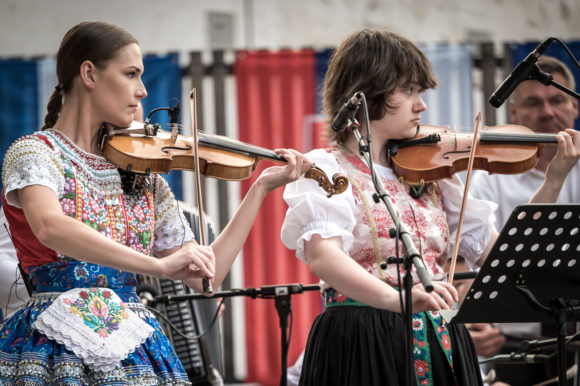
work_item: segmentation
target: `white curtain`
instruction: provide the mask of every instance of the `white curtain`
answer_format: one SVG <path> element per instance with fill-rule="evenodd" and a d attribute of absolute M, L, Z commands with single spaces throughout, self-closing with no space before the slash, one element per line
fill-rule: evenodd
<path fill-rule="evenodd" d="M 421 123 L 436 125 L 449 125 L 459 131 L 473 131 L 475 120 L 472 103 L 472 62 L 473 46 L 466 44 L 456 45 L 430 45 L 421 47 L 432 62 L 434 71 L 439 83 L 437 88 L 426 92 L 423 99 L 427 105 L 427 111 L 422 114 Z"/>
<path fill-rule="evenodd" d="M 37 65 L 38 91 L 38 118 L 39 120 L 37 130 L 44 124 L 44 120 L 46 113 L 46 107 L 50 96 L 54 90 L 55 86 L 57 86 L 56 65 L 56 58 L 46 58 L 38 60 Z"/>

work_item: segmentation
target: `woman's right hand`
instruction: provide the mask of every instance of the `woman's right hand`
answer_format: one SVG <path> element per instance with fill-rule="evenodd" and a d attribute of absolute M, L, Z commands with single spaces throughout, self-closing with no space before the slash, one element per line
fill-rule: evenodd
<path fill-rule="evenodd" d="M 172 253 L 160 259 L 161 265 L 161 276 L 176 280 L 184 280 L 192 278 L 204 278 L 213 279 L 215 272 L 215 256 L 212 248 L 208 246 L 201 246 L 189 241 Z"/>
<path fill-rule="evenodd" d="M 456 289 L 449 283 L 442 281 L 434 281 L 433 284 L 434 290 L 428 293 L 424 288 L 422 284 L 415 285 L 412 289 L 412 295 L 413 305 L 412 312 L 417 313 L 425 311 L 436 311 L 444 309 L 452 309 L 454 302 L 458 302 L 458 294 Z"/>

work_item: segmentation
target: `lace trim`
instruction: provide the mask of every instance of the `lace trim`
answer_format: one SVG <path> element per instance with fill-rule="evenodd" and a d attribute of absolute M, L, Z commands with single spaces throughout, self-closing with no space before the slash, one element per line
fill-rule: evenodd
<path fill-rule="evenodd" d="M 166 250 L 182 244 L 190 240 L 194 237 L 182 210 L 178 207 L 177 202 L 168 184 L 162 176 L 156 176 L 154 184 L 154 188 L 155 230 L 155 235 L 154 250 L 159 251 Z"/>
<path fill-rule="evenodd" d="M 85 364 L 95 371 L 111 371 L 116 368 L 121 360 L 125 358 L 153 334 L 154 329 L 133 313 L 114 291 L 104 288 L 94 288 L 86 289 L 80 288 L 65 292 L 58 296 L 50 306 L 38 316 L 32 327 L 61 344 L 81 358 Z"/>
<path fill-rule="evenodd" d="M 49 129 L 18 139 L 7 151 L 4 163 L 2 176 L 7 192 L 34 184 L 38 184 L 49 187 L 56 192 L 59 198 L 64 194 L 65 186 L 65 169 L 73 169 L 80 183 L 87 186 L 99 197 L 107 195 L 122 195 L 121 180 L 117 168 L 102 157 L 86 152 L 79 148 L 65 136 L 56 130 Z M 49 143 L 54 147 L 50 149 Z"/>
<path fill-rule="evenodd" d="M 33 307 L 48 303 L 51 303 L 61 295 L 64 293 L 62 292 L 36 292 L 31 295 L 26 304 L 25 307 Z M 140 315 L 142 319 L 149 317 L 154 317 L 154 314 L 146 308 L 144 304 L 139 302 L 125 302 L 125 303 L 131 311 Z"/>
<path fill-rule="evenodd" d="M 16 141 L 9 149 L 6 153 L 3 164 L 2 174 L 2 178 L 7 199 L 10 204 L 20 207 L 17 197 L 10 193 L 13 191 L 34 184 L 45 186 L 51 189 L 60 197 L 64 192 L 64 169 L 58 157 L 52 149 L 40 139 L 29 136 Z"/>
<path fill-rule="evenodd" d="M 104 158 L 100 156 L 86 152 L 80 148 L 66 136 L 55 130 L 49 129 L 43 132 L 53 145 L 64 155 L 67 160 L 73 164 L 77 174 L 77 178 L 83 185 L 88 186 L 101 197 L 107 195 L 119 195 L 123 193 L 120 176 L 116 167 Z"/>

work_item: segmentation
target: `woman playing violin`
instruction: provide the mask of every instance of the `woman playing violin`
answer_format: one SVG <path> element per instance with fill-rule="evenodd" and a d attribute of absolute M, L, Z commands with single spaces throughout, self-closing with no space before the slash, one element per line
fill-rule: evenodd
<path fill-rule="evenodd" d="M 134 37 L 117 26 L 100 22 L 85 22 L 74 26 L 64 37 L 57 55 L 58 84 L 49 101 L 43 130 L 16 141 L 6 154 L 2 174 L 4 188 L 2 202 L 22 267 L 29 275 L 34 291 L 30 301 L 0 324 L 0 384 L 128 384 L 189 384 L 184 369 L 154 316 L 143 308 L 135 292 L 135 273 L 180 280 L 201 291 L 202 278 L 211 279 L 215 288 L 220 285 L 239 251 L 262 201 L 268 192 L 298 177 L 311 164 L 300 154 L 291 150 L 278 150 L 288 165 L 266 169 L 252 186 L 232 220 L 211 246 L 197 245 L 168 185 L 161 176 L 156 175 L 140 178 L 138 188 L 131 193 L 123 192 L 119 170 L 99 154 L 96 141 L 98 131 L 105 122 L 123 128 L 130 125 L 141 100 L 148 95 L 140 78 L 144 70 L 140 48 Z"/>
<path fill-rule="evenodd" d="M 312 272 L 329 285 L 325 292 L 326 309 L 313 324 L 307 344 L 300 385 L 407 385 L 407 366 L 413 366 L 418 385 L 476 385 L 482 383 L 476 355 L 469 335 L 463 326 L 446 324 L 437 311 L 450 308 L 457 299 L 457 291 L 444 281 L 444 266 L 451 251 L 462 201 L 463 186 L 458 176 L 431 183 L 419 198 L 410 195 L 410 187 L 399 180 L 389 164 L 388 141 L 414 137 L 422 114 L 427 107 L 421 97 L 422 92 L 437 85 L 430 62 L 414 43 L 394 33 L 377 30 L 364 30 L 353 34 L 340 44 L 330 61 L 323 88 L 323 105 L 328 120 L 327 137 L 337 143 L 333 147 L 311 151 L 307 156 L 328 172 L 339 172 L 349 176 L 350 190 L 326 200 L 311 182 L 302 178 L 286 187 L 284 197 L 289 206 L 282 231 L 282 238 L 286 246 L 296 250 L 297 257 L 309 264 Z M 397 242 L 388 235 L 393 222 L 385 205 L 374 201 L 372 196 L 375 191 L 368 166 L 359 154 L 358 141 L 349 129 L 338 134 L 331 130 L 330 123 L 346 100 L 360 90 L 365 94 L 368 104 L 370 127 L 365 127 L 361 108 L 357 113 L 361 134 L 371 131 L 370 151 L 380 178 L 422 257 L 434 285 L 434 292 L 426 293 L 415 274 L 412 292 L 414 364 L 406 363 L 406 331 L 397 289 L 400 285 L 396 264 L 390 264 L 383 270 L 380 264 L 396 254 Z M 498 236 L 493 224 L 494 203 L 470 198 L 467 202 L 459 251 L 471 267 L 481 264 Z"/>

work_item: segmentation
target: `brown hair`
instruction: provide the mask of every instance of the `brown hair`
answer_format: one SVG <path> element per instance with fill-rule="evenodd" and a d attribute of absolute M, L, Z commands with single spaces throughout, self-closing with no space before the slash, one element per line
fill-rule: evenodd
<path fill-rule="evenodd" d="M 115 57 L 118 50 L 132 43 L 139 43 L 134 37 L 123 29 L 115 25 L 103 22 L 83 22 L 71 28 L 64 36 L 57 54 L 56 63 L 56 68 L 58 83 L 50 97 L 47 106 L 47 113 L 41 130 L 53 127 L 57 120 L 62 106 L 62 99 L 72 88 L 74 79 L 79 73 L 81 64 L 86 60 L 91 61 L 96 67 L 103 68 L 107 61 Z"/>
<path fill-rule="evenodd" d="M 361 91 L 365 94 L 370 120 L 381 119 L 392 106 L 388 105 L 387 100 L 397 87 L 404 86 L 414 82 L 423 90 L 434 88 L 437 84 L 430 61 L 417 45 L 409 40 L 395 33 L 386 31 L 365 29 L 351 35 L 344 40 L 332 55 L 324 82 L 323 91 L 323 109 L 327 119 L 324 136 L 329 140 L 334 140 L 342 144 L 346 139 L 349 132 L 335 133 L 331 127 L 331 123 L 342 105 L 356 92 Z M 358 109 L 357 120 L 362 116 L 362 109 Z"/>

